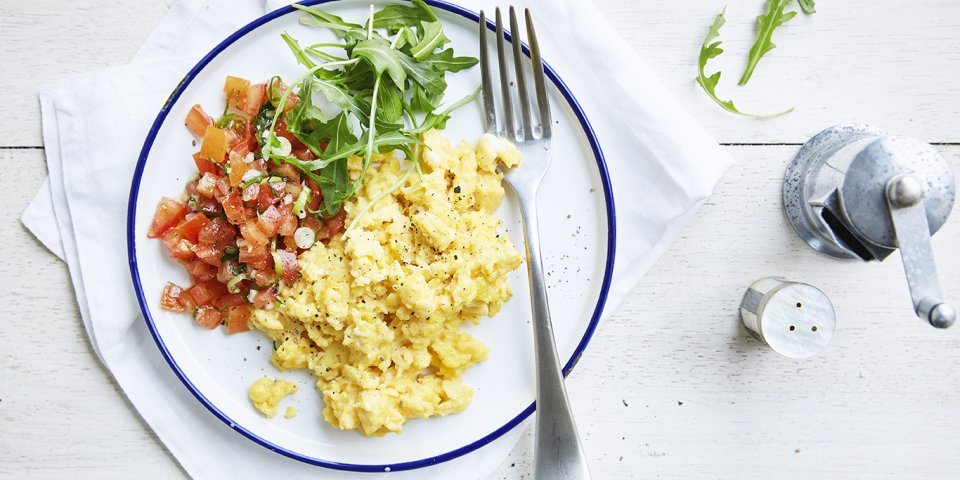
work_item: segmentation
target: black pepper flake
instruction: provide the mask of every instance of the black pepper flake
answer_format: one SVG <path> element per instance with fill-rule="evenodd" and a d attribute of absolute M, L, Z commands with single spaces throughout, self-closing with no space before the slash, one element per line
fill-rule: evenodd
<path fill-rule="evenodd" d="M 457 194 L 461 193 L 461 188 L 460 186 L 456 186 L 454 189 L 454 193 L 458 193 Z"/>

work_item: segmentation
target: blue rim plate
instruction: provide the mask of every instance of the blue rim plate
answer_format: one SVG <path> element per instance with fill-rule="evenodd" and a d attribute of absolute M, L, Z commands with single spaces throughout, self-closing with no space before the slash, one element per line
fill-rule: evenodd
<path fill-rule="evenodd" d="M 146 163 L 159 131 L 171 110 L 185 90 L 204 68 L 229 46 L 270 21 L 297 11 L 292 7 L 286 6 L 262 16 L 246 25 L 225 39 L 199 61 L 186 75 L 167 99 L 152 125 L 143 145 L 133 177 L 128 207 L 127 230 L 128 261 L 137 299 L 148 328 L 164 358 L 179 379 L 203 406 L 232 429 L 261 446 L 291 458 L 310 464 L 339 470 L 364 472 L 402 471 L 430 466 L 459 457 L 490 443 L 518 425 L 534 411 L 535 404 L 531 403 L 517 415 L 495 430 L 468 444 L 441 454 L 418 460 L 386 464 L 360 464 L 331 461 L 300 454 L 264 439 L 230 418 L 207 398 L 187 376 L 175 360 L 159 333 L 146 299 L 137 260 L 135 227 L 137 223 L 136 211 L 139 191 Z M 576 364 L 595 331 L 609 291 L 614 262 L 616 242 L 616 227 L 612 191 L 603 153 L 589 121 L 573 94 L 552 68 L 544 62 L 547 76 L 565 100 L 579 122 L 596 162 L 602 186 L 607 229 L 606 242 L 606 259 L 597 303 L 590 320 L 573 353 L 565 364 L 563 370 L 565 377 Z M 441 0 L 424 0 L 432 7 L 441 9 L 479 24 L 479 14 L 464 8 Z M 306 5 L 325 4 L 344 0 L 307 0 L 299 3 Z M 487 19 L 487 29 L 495 31 L 495 24 Z M 528 46 L 521 41 L 524 54 L 529 56 Z M 506 32 L 507 39 L 512 41 L 510 32 Z"/>

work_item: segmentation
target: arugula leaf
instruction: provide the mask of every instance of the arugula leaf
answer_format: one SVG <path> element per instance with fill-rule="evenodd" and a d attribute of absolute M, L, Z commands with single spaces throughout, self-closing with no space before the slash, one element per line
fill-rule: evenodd
<path fill-rule="evenodd" d="M 417 84 L 413 84 L 413 93 L 411 99 L 411 104 L 412 110 L 419 112 L 430 112 L 436 109 L 442 100 L 442 93 L 438 94 L 429 94 L 424 88 Z"/>
<path fill-rule="evenodd" d="M 445 128 L 446 123 L 449 119 L 452 112 L 461 107 L 473 101 L 479 94 L 482 88 L 481 87 L 451 105 L 439 113 L 428 113 L 423 122 L 416 128 L 411 131 L 415 133 L 422 133 L 434 128 L 439 129 Z"/>
<path fill-rule="evenodd" d="M 708 77 L 705 72 L 706 62 L 722 54 L 721 41 L 713 41 L 719 37 L 720 28 L 725 24 L 725 7 L 717 16 L 709 28 L 708 33 L 703 42 L 699 54 L 697 83 L 701 86 L 711 99 L 723 108 L 732 113 L 757 118 L 770 118 L 789 113 L 793 108 L 772 115 L 760 115 L 745 113 L 737 109 L 732 100 L 721 100 L 717 95 L 715 90 L 722 73 L 718 71 Z"/>
<path fill-rule="evenodd" d="M 472 67 L 480 61 L 474 57 L 454 57 L 454 53 L 452 49 L 448 49 L 425 57 L 421 61 L 421 62 L 437 70 L 442 71 L 457 72 Z"/>
<path fill-rule="evenodd" d="M 413 0 L 413 6 L 407 5 L 394 4 L 388 5 L 374 14 L 373 28 L 384 28 L 392 32 L 394 32 L 404 27 L 409 27 L 418 26 L 422 22 L 429 22 L 438 20 L 435 14 L 422 0 Z"/>
<path fill-rule="evenodd" d="M 295 3 L 290 6 L 309 14 L 311 17 L 302 17 L 300 21 L 301 24 L 312 26 L 320 26 L 328 28 L 339 37 L 344 38 L 355 36 L 358 31 L 365 36 L 365 32 L 363 32 L 363 26 L 347 22 L 338 16 L 324 11 L 319 8 L 304 5 Z"/>
<path fill-rule="evenodd" d="M 396 52 L 396 57 L 400 62 L 403 69 L 409 77 L 412 80 L 424 88 L 428 93 L 441 95 L 446 89 L 447 85 L 442 71 L 434 69 L 417 61 L 412 57 L 400 52 Z"/>
<path fill-rule="evenodd" d="M 421 61 L 433 52 L 437 48 L 441 47 L 450 41 L 444 34 L 442 26 L 438 20 L 431 22 L 423 22 L 423 37 L 418 44 L 412 47 L 410 54 L 417 60 Z"/>
<path fill-rule="evenodd" d="M 370 39 L 359 42 L 353 49 L 353 54 L 359 57 L 366 59 L 378 74 L 387 73 L 397 87 L 401 89 L 405 89 L 406 72 L 404 66 L 399 57 L 403 54 L 393 49 L 388 42 L 377 39 Z"/>
<path fill-rule="evenodd" d="M 359 100 L 348 91 L 345 90 L 335 83 L 331 81 L 315 78 L 308 82 L 322 95 L 329 101 L 344 110 L 352 113 L 363 121 L 367 118 L 366 112 Z"/>
<path fill-rule="evenodd" d="M 738 85 L 742 86 L 747 84 L 761 58 L 777 46 L 771 41 L 774 30 L 796 16 L 797 12 L 785 12 L 785 7 L 793 0 L 767 0 L 766 11 L 757 17 L 756 27 L 758 36 L 750 50 L 747 65 Z"/>
<path fill-rule="evenodd" d="M 402 119 L 403 111 L 403 92 L 398 88 L 396 88 L 392 85 L 388 84 L 386 85 L 381 85 L 378 91 L 378 96 L 377 100 L 380 105 L 378 112 L 378 119 L 382 120 L 389 123 L 396 123 Z"/>
<path fill-rule="evenodd" d="M 334 62 L 347 60 L 344 58 L 335 56 L 324 51 L 320 48 L 329 47 L 344 48 L 343 44 L 329 43 L 319 43 L 308 46 L 305 50 L 306 53 L 326 62 Z"/>
<path fill-rule="evenodd" d="M 806 14 L 811 14 L 816 13 L 815 6 L 815 0 L 798 0 L 798 3 L 802 11 Z"/>
<path fill-rule="evenodd" d="M 419 38 L 415 30 L 408 26 L 404 26 L 397 32 L 397 40 L 395 46 L 395 48 L 401 51 L 407 51 L 415 45 L 419 43 Z"/>
<path fill-rule="evenodd" d="M 292 51 L 299 64 L 303 65 L 309 69 L 316 67 L 316 63 L 311 60 L 300 46 L 298 41 L 285 32 L 280 35 L 281 36 L 281 37 Z"/>

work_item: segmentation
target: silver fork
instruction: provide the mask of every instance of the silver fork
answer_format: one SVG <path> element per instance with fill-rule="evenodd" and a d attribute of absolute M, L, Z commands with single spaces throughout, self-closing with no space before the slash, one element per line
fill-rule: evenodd
<path fill-rule="evenodd" d="M 520 115 L 519 127 L 515 123 L 503 24 L 500 9 L 496 8 L 497 47 L 504 125 L 504 130 L 498 129 L 496 104 L 490 72 L 490 62 L 487 44 L 488 29 L 484 12 L 480 12 L 480 52 L 485 128 L 487 132 L 505 137 L 514 142 L 524 157 L 521 165 L 507 171 L 504 178 L 517 196 L 521 211 L 531 296 L 537 381 L 536 394 L 537 407 L 534 466 L 534 477 L 538 479 L 559 480 L 590 478 L 587 462 L 578 434 L 565 389 L 563 377 L 555 343 L 541 258 L 536 205 L 538 187 L 551 162 L 551 114 L 546 90 L 542 60 L 530 12 L 525 10 L 526 25 L 539 118 L 539 128 L 534 125 L 527 89 L 519 36 L 511 37 Z M 515 35 L 520 34 L 515 9 L 510 7 L 510 30 Z"/>

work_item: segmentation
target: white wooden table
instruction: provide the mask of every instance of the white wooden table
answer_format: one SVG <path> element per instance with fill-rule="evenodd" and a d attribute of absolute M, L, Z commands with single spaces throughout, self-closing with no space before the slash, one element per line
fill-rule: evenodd
<path fill-rule="evenodd" d="M 717 63 L 726 73 L 721 92 L 747 111 L 770 111 L 796 105 L 794 114 L 761 122 L 732 116 L 710 103 L 693 82 L 697 49 L 720 3 L 701 0 L 660 2 L 596 0 L 630 44 L 641 52 L 673 93 L 738 160 L 680 240 L 660 260 L 624 306 L 602 328 L 569 381 L 570 394 L 596 478 L 956 478 L 960 473 L 960 410 L 960 327 L 938 332 L 913 316 L 898 254 L 882 265 L 840 262 L 815 254 L 793 234 L 782 213 L 779 195 L 783 169 L 801 143 L 825 126 L 855 120 L 939 144 L 956 172 L 960 170 L 960 3 L 953 0 L 820 1 L 817 15 L 795 19 L 776 34 L 777 49 L 764 59 L 747 89 L 735 88 L 762 0 L 731 2 L 723 35 L 727 52 Z M 36 88 L 70 74 L 126 63 L 168 9 L 169 0 L 73 0 L 0 1 L 0 165 L 7 181 L 0 191 L 0 243 L 5 251 L 0 269 L 0 410 L 0 476 L 51 478 L 171 478 L 185 475 L 132 408 L 95 357 L 82 328 L 66 269 L 20 225 L 18 218 L 46 175 Z M 800 362 L 779 357 L 749 338 L 738 321 L 737 306 L 746 285 L 765 275 L 781 275 L 819 285 L 836 304 L 839 330 L 827 352 Z M 960 304 L 960 214 L 955 214 L 933 240 L 946 298 Z M 530 478 L 532 437 L 528 434 L 498 471 L 497 478 Z"/>

